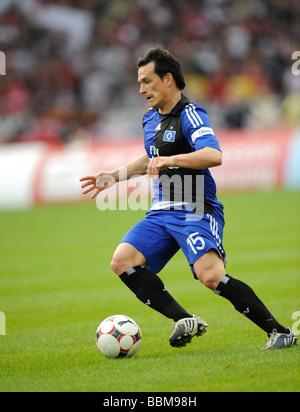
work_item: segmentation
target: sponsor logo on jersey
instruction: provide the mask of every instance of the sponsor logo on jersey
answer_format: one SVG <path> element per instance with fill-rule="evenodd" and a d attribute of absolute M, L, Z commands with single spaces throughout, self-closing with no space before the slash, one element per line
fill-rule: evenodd
<path fill-rule="evenodd" d="M 199 137 L 201 137 L 205 135 L 214 135 L 214 132 L 212 128 L 208 127 L 202 127 L 193 133 L 191 137 L 192 137 L 192 141 L 195 142 L 195 140 Z"/>

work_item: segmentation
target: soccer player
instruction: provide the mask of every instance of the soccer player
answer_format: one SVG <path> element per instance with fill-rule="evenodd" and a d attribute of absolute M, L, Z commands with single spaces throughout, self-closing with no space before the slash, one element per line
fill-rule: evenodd
<path fill-rule="evenodd" d="M 285 348 L 298 344 L 297 338 L 293 332 L 280 324 L 248 285 L 226 273 L 226 256 L 222 242 L 224 222 L 223 207 L 216 197 L 216 186 L 209 169 L 222 165 L 222 153 L 208 116 L 204 109 L 188 100 L 181 92 L 186 86 L 180 62 L 169 52 L 159 47 L 151 48 L 137 63 L 140 92 L 149 103 L 151 109 L 144 115 L 143 123 L 145 152 L 126 165 L 111 171 L 101 171 L 97 174 L 81 178 L 84 195 L 92 191 L 92 199 L 107 187 L 114 183 L 133 176 L 147 174 L 152 177 L 153 196 L 151 209 L 147 212 L 146 217 L 132 228 L 119 243 L 112 258 L 111 268 L 140 301 L 174 321 L 173 332 L 170 337 L 170 344 L 175 347 L 183 347 L 195 336 L 200 336 L 206 332 L 208 325 L 199 317 L 191 314 L 176 301 L 166 289 L 158 274 L 177 251 L 181 248 L 187 259 L 195 278 L 218 295 L 228 299 L 236 309 L 268 334 L 268 341 L 263 349 Z"/>

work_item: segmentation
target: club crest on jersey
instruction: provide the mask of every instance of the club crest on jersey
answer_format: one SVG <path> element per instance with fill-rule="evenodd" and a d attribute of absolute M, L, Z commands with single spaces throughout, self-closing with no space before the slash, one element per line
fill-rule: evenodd
<path fill-rule="evenodd" d="M 176 131 L 172 131 L 166 130 L 164 134 L 163 141 L 168 142 L 173 142 L 175 141 Z"/>

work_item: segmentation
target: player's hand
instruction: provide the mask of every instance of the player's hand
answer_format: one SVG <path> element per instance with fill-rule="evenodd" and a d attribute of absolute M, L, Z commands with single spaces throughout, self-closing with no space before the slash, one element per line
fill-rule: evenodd
<path fill-rule="evenodd" d="M 169 167 L 173 167 L 174 165 L 173 157 L 171 156 L 169 157 L 157 157 L 152 159 L 149 163 L 148 168 L 146 173 L 150 176 L 154 178 L 156 178 L 159 176 L 159 172 Z"/>
<path fill-rule="evenodd" d="M 81 188 L 85 189 L 83 192 L 84 195 L 94 191 L 94 192 L 91 197 L 91 199 L 93 199 L 102 191 L 110 187 L 114 184 L 116 183 L 115 179 L 110 172 L 102 171 L 94 175 L 85 176 L 80 179 L 81 182 L 86 182 L 81 185 Z"/>

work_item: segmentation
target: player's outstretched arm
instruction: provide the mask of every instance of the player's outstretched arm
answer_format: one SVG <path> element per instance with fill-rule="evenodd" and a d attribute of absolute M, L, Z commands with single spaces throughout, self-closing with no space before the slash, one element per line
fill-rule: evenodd
<path fill-rule="evenodd" d="M 84 195 L 93 192 L 90 199 L 93 199 L 102 191 L 110 187 L 114 184 L 118 182 L 124 181 L 134 176 L 144 175 L 147 170 L 149 161 L 148 156 L 145 152 L 144 154 L 138 157 L 126 165 L 114 170 L 110 171 L 101 171 L 94 175 L 83 176 L 80 180 L 80 182 L 84 182 L 81 186 L 82 189 L 86 189 L 83 192 Z"/>

